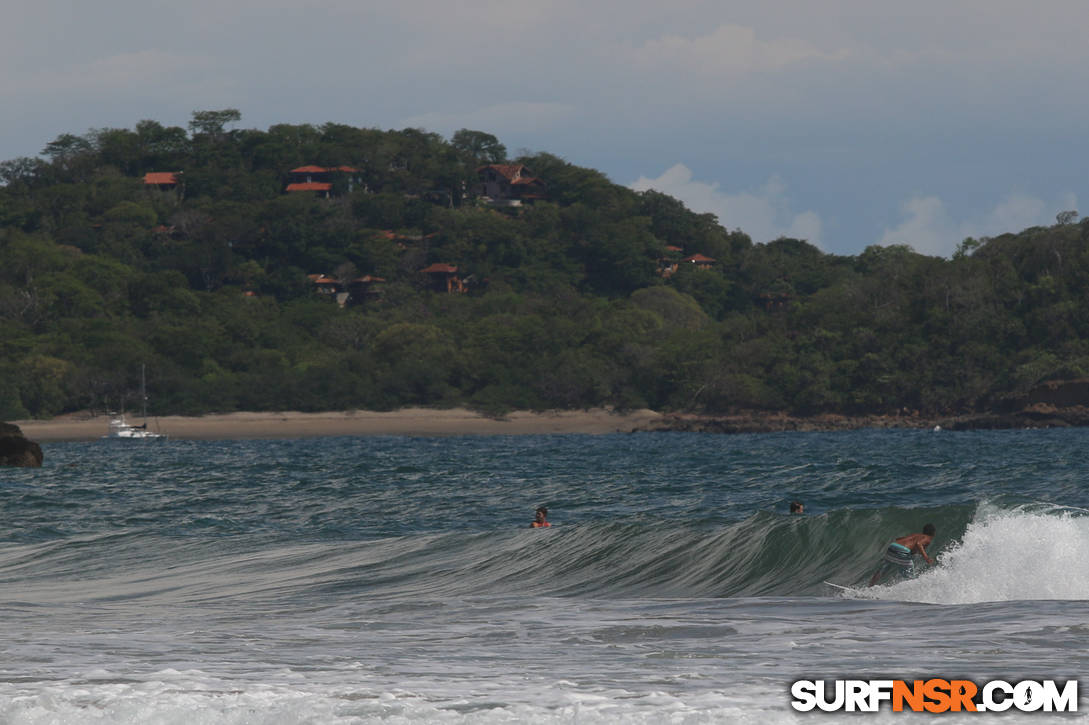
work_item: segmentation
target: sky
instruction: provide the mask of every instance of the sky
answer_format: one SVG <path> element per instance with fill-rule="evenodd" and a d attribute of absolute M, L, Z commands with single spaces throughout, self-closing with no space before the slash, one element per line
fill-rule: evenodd
<path fill-rule="evenodd" d="M 58 135 L 100 128 L 132 128 L 143 118 L 186 127 L 194 110 L 239 109 L 242 128 L 266 129 L 273 124 L 334 122 L 379 129 L 422 128 L 448 138 L 461 127 L 493 133 L 512 153 L 546 151 L 638 190 L 655 188 L 763 243 L 785 235 L 806 240 L 831 254 L 855 255 L 871 245 L 907 244 L 923 254 L 949 257 L 963 240 L 1047 225 L 1089 196 L 1089 41 L 1089 4 L 1082 0 L 923 0 L 896 3 L 879 0 L 479 0 L 186 0 L 36 0 L 8 13 L 0 27 L 0 160 L 36 155 Z"/>

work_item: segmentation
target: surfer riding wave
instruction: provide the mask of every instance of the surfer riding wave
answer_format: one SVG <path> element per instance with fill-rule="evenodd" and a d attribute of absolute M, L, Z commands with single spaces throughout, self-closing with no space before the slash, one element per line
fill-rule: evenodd
<path fill-rule="evenodd" d="M 872 586 L 890 574 L 895 574 L 901 578 L 906 578 L 914 575 L 914 555 L 919 553 L 928 564 L 933 565 L 934 561 L 928 554 L 925 547 L 931 544 L 936 531 L 934 525 L 928 523 L 923 528 L 922 533 L 910 534 L 896 539 L 889 544 L 877 569 L 872 576 L 869 583 Z"/>

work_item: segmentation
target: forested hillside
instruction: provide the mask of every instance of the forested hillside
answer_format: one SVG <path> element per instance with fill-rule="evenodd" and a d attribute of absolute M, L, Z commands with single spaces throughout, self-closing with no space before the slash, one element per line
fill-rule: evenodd
<path fill-rule="evenodd" d="M 964 242 L 952 260 L 918 255 L 909 246 L 870 247 L 858 256 L 835 256 L 795 238 L 754 245 L 745 233 L 655 191 L 637 193 L 546 152 L 511 158 L 498 138 L 466 129 L 447 139 L 419 130 L 383 131 L 335 124 L 273 126 L 265 131 L 235 129 L 237 110 L 195 112 L 187 130 L 142 120 L 132 129 L 100 129 L 56 138 L 38 155 L 0 163 L 0 419 L 46 417 L 75 410 L 138 407 L 141 365 L 146 365 L 151 411 L 158 414 L 465 405 L 490 412 L 608 405 L 703 412 L 774 409 L 800 413 L 962 412 L 1000 405 L 1046 380 L 1089 375 L 1089 224 L 1060 213 L 1055 226 Z"/>

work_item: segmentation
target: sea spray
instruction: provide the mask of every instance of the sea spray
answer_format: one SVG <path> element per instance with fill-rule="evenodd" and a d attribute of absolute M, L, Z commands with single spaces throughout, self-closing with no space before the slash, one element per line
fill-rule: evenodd
<path fill-rule="evenodd" d="M 998 509 L 989 505 L 981 505 L 978 518 L 969 524 L 959 542 L 955 542 L 939 555 L 937 566 L 926 570 L 918 578 L 884 587 L 882 597 L 913 601 L 949 604 L 1001 601 L 1053 599 L 1066 600 L 1089 600 L 1089 579 L 1085 575 L 1089 560 L 1089 516 L 1071 509 L 1052 507 L 1050 511 L 1043 511 L 1039 505 L 1024 505 L 1011 510 Z"/>

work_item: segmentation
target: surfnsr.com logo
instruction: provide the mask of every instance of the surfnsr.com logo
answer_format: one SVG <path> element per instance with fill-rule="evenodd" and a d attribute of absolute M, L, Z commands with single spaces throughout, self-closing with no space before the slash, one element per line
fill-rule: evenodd
<path fill-rule="evenodd" d="M 1001 712 L 1011 710 L 1026 712 L 1076 712 L 1078 707 L 1078 681 L 1070 680 L 1060 685 L 1054 680 L 1025 680 L 1013 683 L 1000 680 L 992 680 L 980 686 L 969 680 L 932 678 L 927 680 L 798 680 L 791 685 L 792 707 L 798 711 L 807 712 L 815 709 L 827 712 L 877 712 L 884 703 L 889 703 L 893 712 L 905 711 L 937 713 L 952 712 Z"/>

